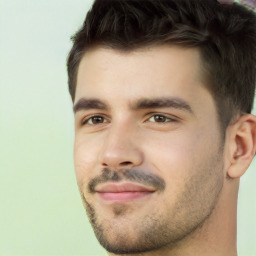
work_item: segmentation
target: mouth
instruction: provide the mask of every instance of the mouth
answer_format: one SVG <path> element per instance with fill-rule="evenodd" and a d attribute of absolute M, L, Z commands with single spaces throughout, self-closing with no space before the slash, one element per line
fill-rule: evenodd
<path fill-rule="evenodd" d="M 122 203 L 129 202 L 134 200 L 143 198 L 153 194 L 156 190 L 152 187 L 145 187 L 145 186 L 133 183 L 104 183 L 106 184 L 101 184 L 97 186 L 95 190 L 97 195 L 103 200 L 109 202 Z"/>

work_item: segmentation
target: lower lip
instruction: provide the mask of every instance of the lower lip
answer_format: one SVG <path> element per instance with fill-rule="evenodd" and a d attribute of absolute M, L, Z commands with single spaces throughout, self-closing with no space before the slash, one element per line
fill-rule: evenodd
<path fill-rule="evenodd" d="M 117 193 L 109 192 L 100 192 L 98 193 L 101 198 L 108 201 L 112 201 L 121 202 L 130 201 L 136 199 L 142 198 L 152 194 L 154 192 L 143 192 L 140 191 L 136 192 L 115 192 Z"/>

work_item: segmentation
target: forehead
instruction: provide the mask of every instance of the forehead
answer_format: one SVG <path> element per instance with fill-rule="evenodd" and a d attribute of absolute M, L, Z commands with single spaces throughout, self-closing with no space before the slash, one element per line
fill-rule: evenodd
<path fill-rule="evenodd" d="M 77 80 L 77 87 L 76 91 L 75 102 L 82 97 L 95 97 L 107 100 L 130 100 L 142 97 L 181 97 L 187 100 L 194 98 L 199 98 L 205 93 L 209 94 L 202 82 L 201 75 L 201 60 L 199 51 L 196 49 L 185 48 L 174 46 L 163 46 L 155 46 L 128 51 L 123 51 L 100 47 L 94 48 L 85 53 L 79 66 Z"/>

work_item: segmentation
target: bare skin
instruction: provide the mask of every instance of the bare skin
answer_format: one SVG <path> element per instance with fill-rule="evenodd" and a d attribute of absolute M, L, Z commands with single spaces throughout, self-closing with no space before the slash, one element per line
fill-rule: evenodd
<path fill-rule="evenodd" d="M 219 123 L 214 99 L 203 83 L 201 76 L 201 61 L 199 53 L 196 49 L 187 49 L 171 46 L 153 46 L 128 52 L 124 52 L 99 47 L 92 49 L 85 54 L 79 67 L 74 108 L 75 112 L 75 135 L 74 154 L 76 177 L 84 204 L 98 240 L 111 255 L 134 255 L 149 256 L 153 255 L 198 256 L 237 256 L 236 241 L 236 216 L 239 179 L 250 165 L 256 150 L 256 118 L 252 115 L 238 116 L 228 128 L 224 139 Z"/>

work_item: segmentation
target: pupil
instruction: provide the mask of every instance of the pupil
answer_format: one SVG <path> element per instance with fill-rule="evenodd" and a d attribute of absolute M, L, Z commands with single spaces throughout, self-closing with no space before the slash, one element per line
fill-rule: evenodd
<path fill-rule="evenodd" d="M 92 121 L 95 125 L 97 123 L 101 123 L 102 121 L 102 117 L 96 117 L 98 116 L 92 118 L 94 119 Z"/>
<path fill-rule="evenodd" d="M 156 115 L 155 117 L 155 121 L 158 122 L 165 122 L 166 118 L 164 116 Z"/>

